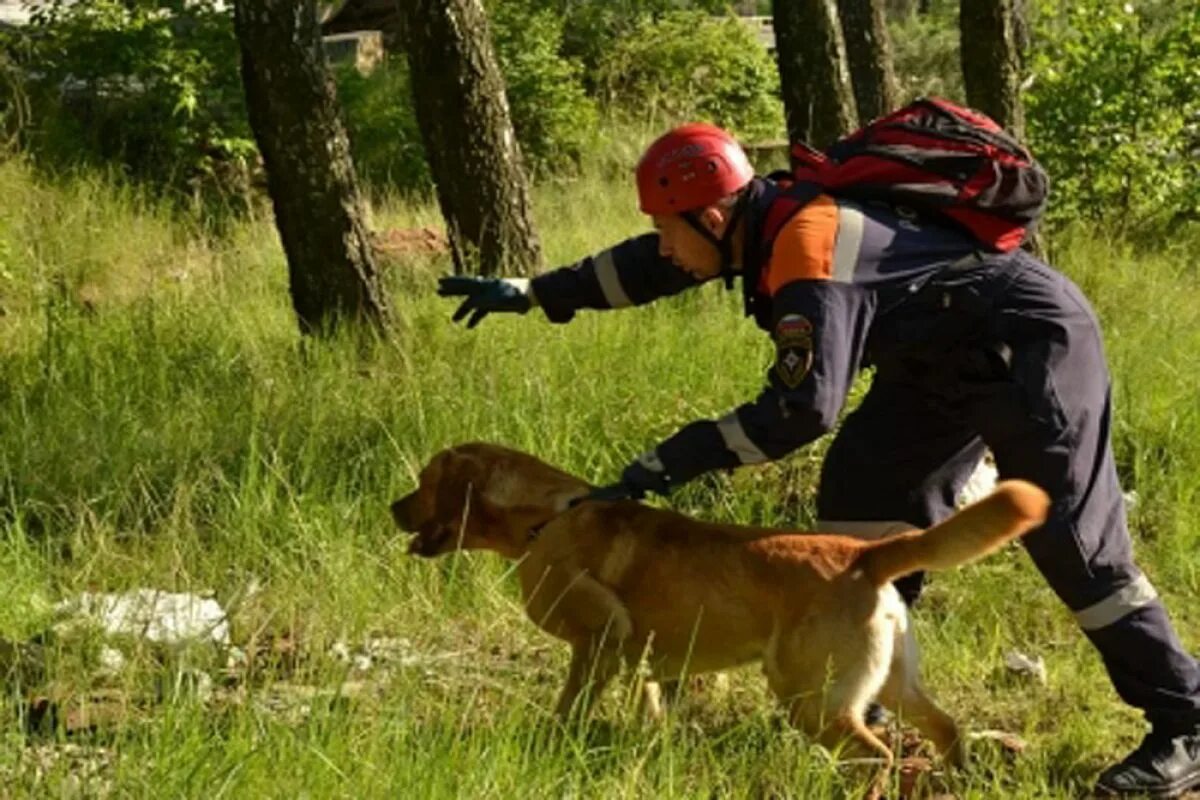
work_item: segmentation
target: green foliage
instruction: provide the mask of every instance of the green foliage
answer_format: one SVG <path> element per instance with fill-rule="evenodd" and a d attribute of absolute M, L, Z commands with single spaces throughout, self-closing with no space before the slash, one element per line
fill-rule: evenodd
<path fill-rule="evenodd" d="M 564 23 L 562 51 L 565 56 L 580 59 L 588 76 L 593 76 L 610 50 L 646 20 L 657 18 L 672 11 L 693 10 L 715 15 L 727 11 L 729 4 L 726 0 L 702 0 L 695 2 L 676 0 L 524 0 L 560 14 Z M 589 90 L 595 91 L 595 83 L 588 78 Z"/>
<path fill-rule="evenodd" d="M 528 169 L 536 176 L 575 170 L 582 154 L 594 136 L 598 116 L 595 104 L 584 92 L 577 63 L 558 56 L 562 21 L 549 11 L 537 9 L 532 2 L 519 1 L 498 2 L 489 8 L 493 42 L 504 76 L 511 120 Z M 432 182 L 413 105 L 409 71 L 403 54 L 388 59 L 384 65 L 366 76 L 349 67 L 337 71 L 339 98 L 344 110 L 354 161 L 360 177 L 376 187 L 396 189 L 406 192 L 427 190 Z"/>
<path fill-rule="evenodd" d="M 922 96 L 938 96 L 962 101 L 964 94 L 960 59 L 957 8 L 949 9 L 940 4 L 936 9 L 920 14 L 894 15 L 889 18 L 889 29 L 900 102 L 906 102 Z"/>
<path fill-rule="evenodd" d="M 431 187 L 431 179 L 411 98 L 409 71 L 404 58 L 390 58 L 368 75 L 364 75 L 352 66 L 336 69 L 338 92 L 351 145 L 351 152 L 358 176 L 369 184 L 378 188 L 387 187 L 404 191 L 424 191 Z"/>
<path fill-rule="evenodd" d="M 535 0 L 510 0 L 496 3 L 491 12 L 493 38 L 505 77 L 507 98 L 515 131 L 528 167 L 536 176 L 578 165 L 582 153 L 594 137 L 598 116 L 595 103 L 585 92 L 582 80 L 582 66 L 577 60 L 559 55 L 564 21 L 550 9 L 538 9 Z"/>
<path fill-rule="evenodd" d="M 52 163 L 69 164 L 80 160 L 121 163 L 136 177 L 164 180 L 177 187 L 195 189 L 215 178 L 227 178 L 230 165 L 238 166 L 252 154 L 238 69 L 239 55 L 228 11 L 220 10 L 213 0 L 161 2 L 106 0 L 75 4 L 55 0 L 36 9 L 28 29 L 7 34 L 7 50 L 22 65 L 34 115 L 24 134 L 29 148 Z"/>
<path fill-rule="evenodd" d="M 673 12 L 656 20 L 644 18 L 602 58 L 598 76 L 608 107 L 646 121 L 664 119 L 673 123 L 695 118 L 723 125 L 745 139 L 778 138 L 784 129 L 781 103 L 778 98 L 778 75 L 774 62 L 747 25 L 732 17 L 715 17 L 699 12 Z"/>
<path fill-rule="evenodd" d="M 1059 218 L 1108 219 L 1124 227 L 1200 218 L 1200 6 L 1163 1 L 1115 3 L 1110 0 L 1077 0 L 1056 13 L 1048 10 L 1039 17 L 1038 43 L 1033 53 L 1034 83 L 1027 96 L 1029 137 L 1053 179 L 1052 211 Z"/>

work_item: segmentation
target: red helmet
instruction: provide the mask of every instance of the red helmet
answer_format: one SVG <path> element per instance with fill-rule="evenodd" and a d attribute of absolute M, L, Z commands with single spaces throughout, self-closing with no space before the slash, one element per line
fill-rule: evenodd
<path fill-rule="evenodd" d="M 656 140 L 647 148 L 636 169 L 636 177 L 640 210 L 647 215 L 668 215 L 690 211 L 712 204 L 744 187 L 753 177 L 754 172 L 743 150 L 730 134 L 718 127 L 703 123 L 689 123 L 673 129 Z"/>

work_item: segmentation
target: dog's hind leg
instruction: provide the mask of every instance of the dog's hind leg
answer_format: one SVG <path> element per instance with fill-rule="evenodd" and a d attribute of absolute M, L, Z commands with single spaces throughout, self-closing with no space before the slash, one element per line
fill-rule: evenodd
<path fill-rule="evenodd" d="M 966 760 L 958 727 L 952 718 L 935 704 L 924 689 L 919 676 L 919 651 L 909 622 L 902 631 L 897 630 L 894 654 L 888 677 L 880 693 L 880 701 L 901 715 L 906 721 L 910 721 L 932 742 L 946 763 L 952 766 L 962 766 Z"/>
<path fill-rule="evenodd" d="M 893 656 L 892 633 L 896 611 L 889 596 L 877 599 L 863 595 L 857 603 L 852 602 L 839 609 L 809 614 L 805 618 L 783 623 L 773 634 L 764 653 L 764 669 L 771 689 L 786 707 L 790 723 L 830 750 L 843 746 L 878 763 L 868 797 L 881 797 L 894 761 L 893 753 L 863 722 L 864 709 L 884 685 Z M 844 622 L 838 625 L 837 612 L 841 612 Z"/>
<path fill-rule="evenodd" d="M 842 749 L 843 754 L 864 757 L 875 763 L 867 795 L 868 800 L 882 799 L 894 761 L 893 753 L 863 722 L 860 709 L 834 708 L 824 702 L 822 697 L 810 697 L 802 699 L 794 699 L 789 705 L 789 721 L 797 728 L 832 752 Z"/>

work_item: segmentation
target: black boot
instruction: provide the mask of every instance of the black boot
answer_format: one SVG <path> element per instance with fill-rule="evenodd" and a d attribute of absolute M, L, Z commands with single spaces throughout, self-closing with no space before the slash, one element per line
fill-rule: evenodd
<path fill-rule="evenodd" d="M 1096 790 L 1101 795 L 1133 795 L 1157 798 L 1173 798 L 1192 788 L 1200 786 L 1200 727 L 1189 732 L 1174 734 L 1151 731 L 1138 748 L 1119 763 L 1105 770 L 1098 779 Z"/>

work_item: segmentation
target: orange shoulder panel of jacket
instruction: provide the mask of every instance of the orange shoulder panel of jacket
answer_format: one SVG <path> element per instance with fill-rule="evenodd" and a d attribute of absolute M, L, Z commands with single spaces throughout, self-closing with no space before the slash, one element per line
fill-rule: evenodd
<path fill-rule="evenodd" d="M 822 194 L 807 204 L 784 224 L 774 242 L 771 255 L 763 274 L 763 288 L 768 296 L 772 296 L 783 286 L 793 281 L 808 279 L 831 279 L 838 223 L 838 205 L 830 196 Z"/>

